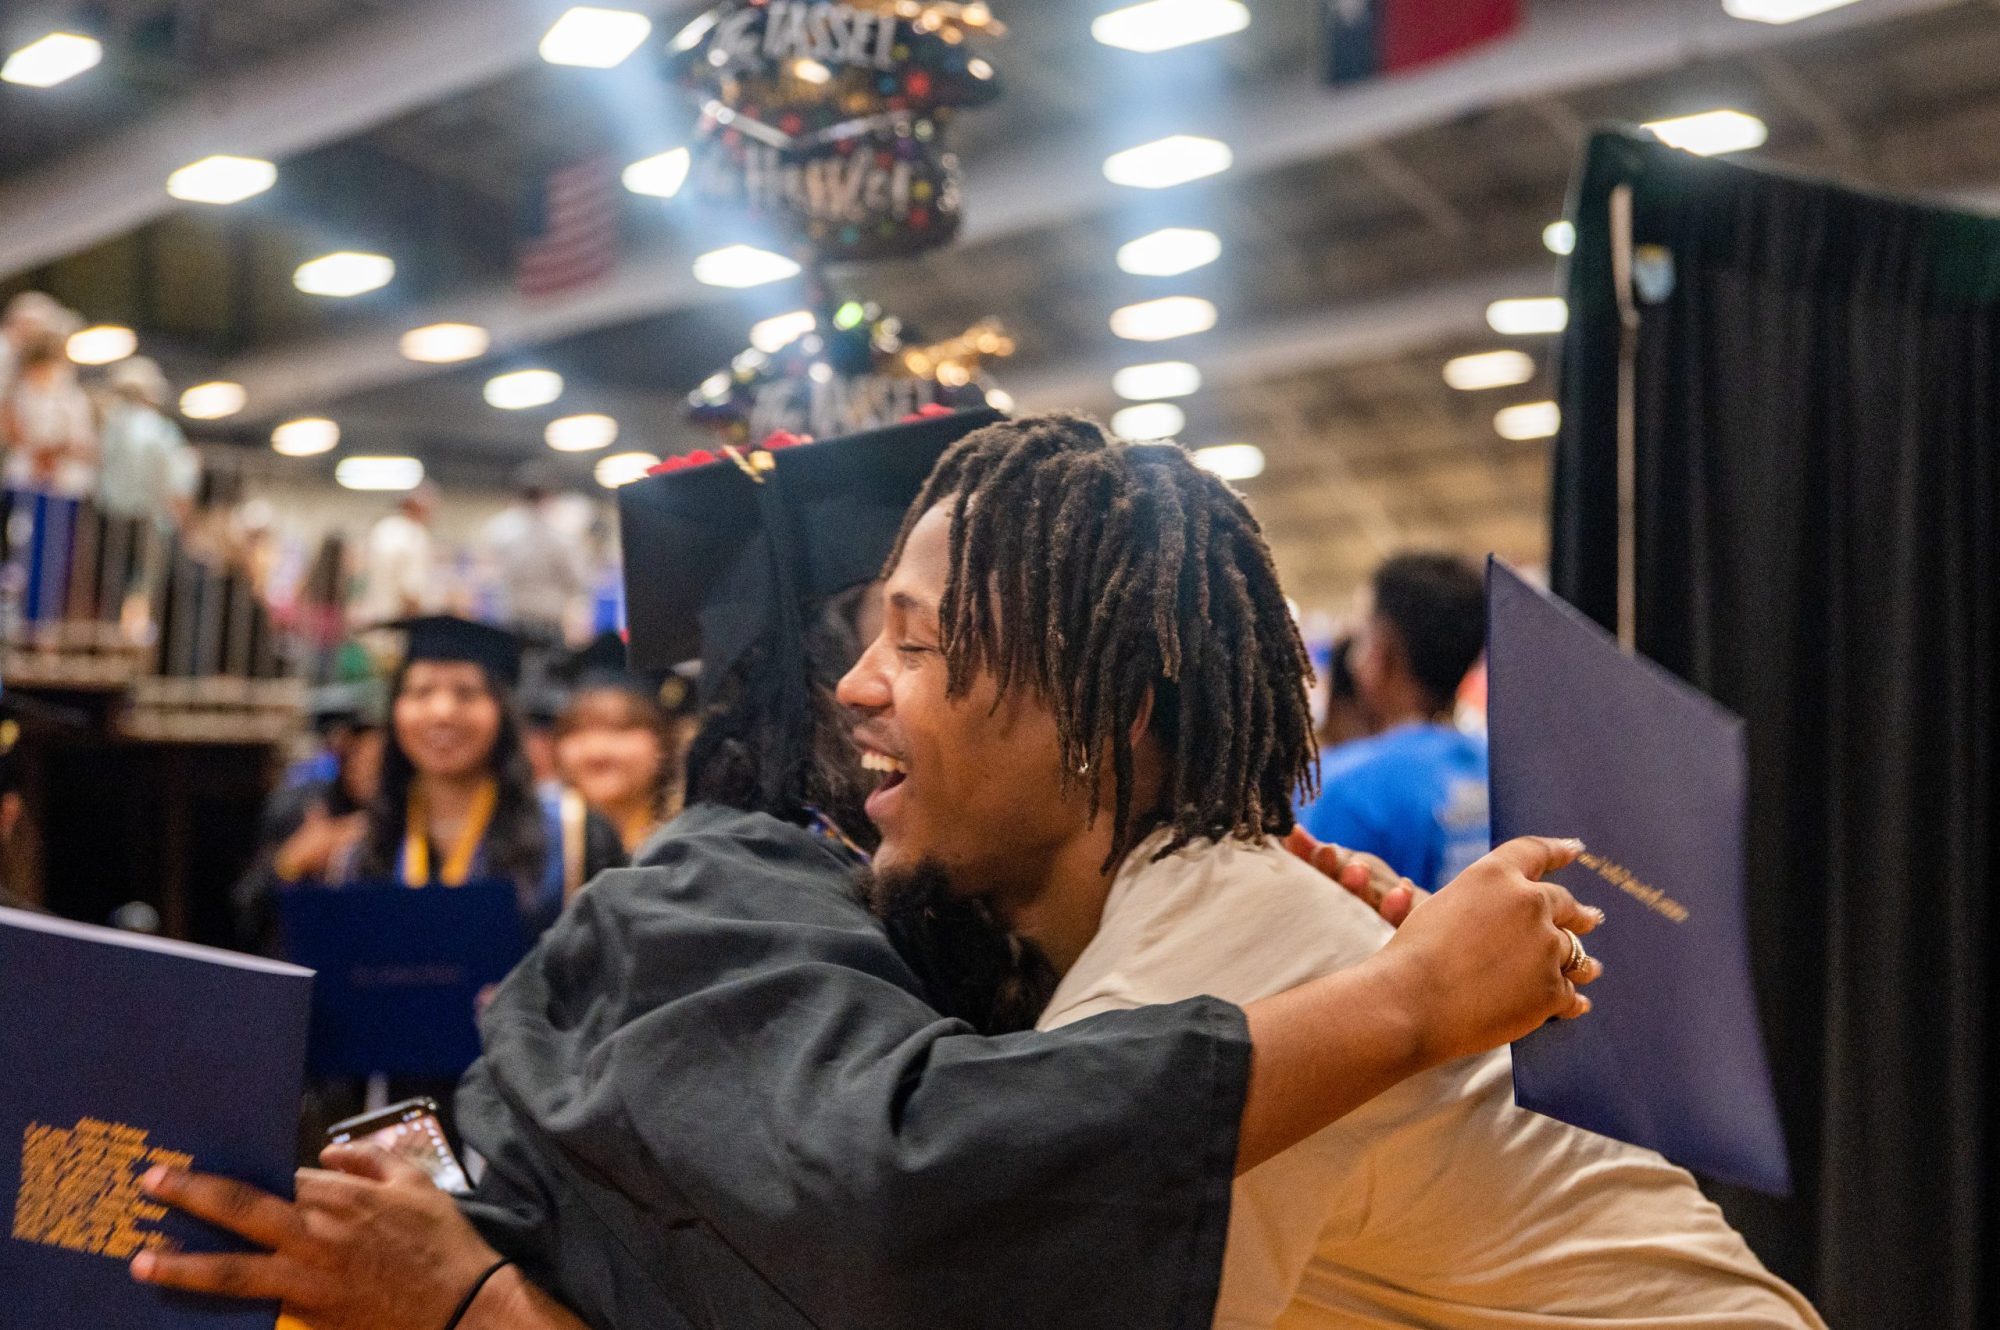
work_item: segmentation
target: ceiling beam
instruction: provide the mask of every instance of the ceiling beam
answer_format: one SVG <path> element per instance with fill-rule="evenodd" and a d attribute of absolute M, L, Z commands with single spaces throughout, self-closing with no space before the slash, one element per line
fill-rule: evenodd
<path fill-rule="evenodd" d="M 1959 0 L 1872 0 L 1793 25 L 1778 26 L 1733 20 L 1712 0 L 1543 0 L 1520 36 L 1430 69 L 1334 92 L 1307 78 L 1238 104 L 1202 108 L 1186 127 L 1223 135 L 1234 147 L 1237 173 L 1262 172 L 1372 145 L 1483 109 L 1651 75 L 1698 60 L 1749 54 L 1809 37 L 1941 9 Z M 394 349 L 402 328 L 445 319 L 481 322 L 493 331 L 496 352 L 525 347 L 555 337 L 738 296 L 698 286 L 689 275 L 690 248 L 671 247 L 629 262 L 597 287 L 528 304 L 506 287 L 483 290 L 416 309 L 396 322 L 246 356 L 219 372 L 247 386 L 252 416 L 264 420 L 297 408 L 325 406 L 346 393 L 423 377 L 434 369 L 403 360 Z M 1130 194 L 1102 178 L 1101 162 L 1110 145 L 1089 128 L 995 158 L 967 160 L 963 247 L 1050 229 L 1130 200 Z"/>
<path fill-rule="evenodd" d="M 566 0 L 432 0 L 394 7 L 382 17 L 318 45 L 271 59 L 234 78 L 213 82 L 101 145 L 72 154 L 50 167 L 0 187 L 0 278 L 35 268 L 135 229 L 182 205 L 164 191 L 172 170 L 213 152 L 281 160 L 325 144 L 336 142 L 534 64 L 539 40 Z M 623 0 L 628 6 L 656 14 L 682 5 L 665 0 Z"/>

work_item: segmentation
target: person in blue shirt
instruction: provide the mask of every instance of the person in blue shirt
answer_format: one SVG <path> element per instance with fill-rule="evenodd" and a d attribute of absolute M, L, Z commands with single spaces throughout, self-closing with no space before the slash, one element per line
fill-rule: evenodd
<path fill-rule="evenodd" d="M 1324 751 L 1320 760 L 1318 797 L 1299 808 L 1299 823 L 1316 838 L 1378 855 L 1419 887 L 1435 891 L 1490 849 L 1486 741 L 1458 730 L 1452 721 L 1457 688 L 1482 653 L 1484 637 L 1484 594 L 1479 572 L 1463 559 L 1439 553 L 1410 553 L 1387 560 L 1372 579 L 1372 607 L 1348 654 L 1356 692 L 1376 733 Z"/>

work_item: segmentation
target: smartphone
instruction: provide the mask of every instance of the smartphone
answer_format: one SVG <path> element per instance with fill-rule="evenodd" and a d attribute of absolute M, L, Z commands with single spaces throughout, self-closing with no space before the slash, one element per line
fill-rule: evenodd
<path fill-rule="evenodd" d="M 329 1144 L 360 1142 L 376 1145 L 424 1170 L 443 1191 L 464 1196 L 473 1191 L 466 1173 L 453 1153 L 441 1126 L 436 1102 L 426 1096 L 406 1100 L 337 1122 L 326 1131 Z"/>

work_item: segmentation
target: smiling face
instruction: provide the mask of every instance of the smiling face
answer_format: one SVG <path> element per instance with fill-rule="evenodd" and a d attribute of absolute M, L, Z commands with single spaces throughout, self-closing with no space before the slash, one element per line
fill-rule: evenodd
<path fill-rule="evenodd" d="M 662 782 L 667 753 L 657 729 L 647 721 L 642 703 L 617 688 L 592 691 L 576 699 L 556 741 L 557 764 L 563 778 L 594 808 L 622 811 L 653 800 Z"/>
<path fill-rule="evenodd" d="M 853 733 L 865 767 L 882 778 L 865 809 L 882 834 L 874 869 L 884 880 L 914 873 L 920 867 L 945 871 L 958 891 L 1013 899 L 1033 898 L 1050 879 L 1058 860 L 1089 834 L 1085 799 L 1062 790 L 1056 717 L 1031 690 L 1017 687 L 1002 697 L 989 674 L 977 674 L 963 697 L 949 697 L 937 615 L 949 571 L 950 509 L 939 503 L 916 523 L 884 588 L 882 629 L 838 687 L 839 700 L 863 717 Z"/>
<path fill-rule="evenodd" d="M 393 723 L 397 743 L 417 773 L 444 778 L 464 778 L 487 768 L 501 729 L 501 706 L 481 667 L 471 662 L 422 660 L 409 664 L 394 702 Z"/>

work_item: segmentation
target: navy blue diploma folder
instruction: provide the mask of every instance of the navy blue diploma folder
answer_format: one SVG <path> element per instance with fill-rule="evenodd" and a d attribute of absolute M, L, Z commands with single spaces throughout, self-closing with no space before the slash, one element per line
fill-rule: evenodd
<path fill-rule="evenodd" d="M 1753 993 L 1744 915 L 1745 741 L 1742 720 L 1646 659 L 1626 654 L 1604 630 L 1494 559 L 1487 564 L 1491 829 L 1496 843 L 1524 834 L 1575 836 L 1586 842 L 1585 857 L 1553 876 L 1582 902 L 1605 910 L 1607 923 L 1586 941 L 1607 972 L 1589 991 L 1595 1010 L 1579 1021 L 1550 1023 L 1513 1046 L 1514 1088 L 1519 1105 L 1589 1130 L 1655 1150 L 1692 1171 L 1772 1193 L 1789 1194 L 1789 1170 Z"/>
<path fill-rule="evenodd" d="M 397 883 L 294 887 L 280 893 L 276 903 L 286 955 L 320 973 L 313 1004 L 309 1065 L 314 1075 L 359 1077 L 379 1073 L 395 1076 L 456 1078 L 480 1053 L 475 1006 L 480 989 L 503 979 L 528 950 L 516 894 L 512 884 L 490 881 L 413 889 Z"/>
<path fill-rule="evenodd" d="M 26 1328 L 115 1327 L 119 1330 L 271 1330 L 277 1315 L 273 1305 L 192 1297 L 132 1281 L 126 1263 L 142 1247 L 170 1244 L 185 1250 L 243 1250 L 242 1244 L 147 1199 L 136 1184 L 148 1167 L 161 1163 L 235 1177 L 280 1195 L 291 1195 L 312 974 L 300 967 L 0 908 L 0 1226 L 0 1325 Z"/>

